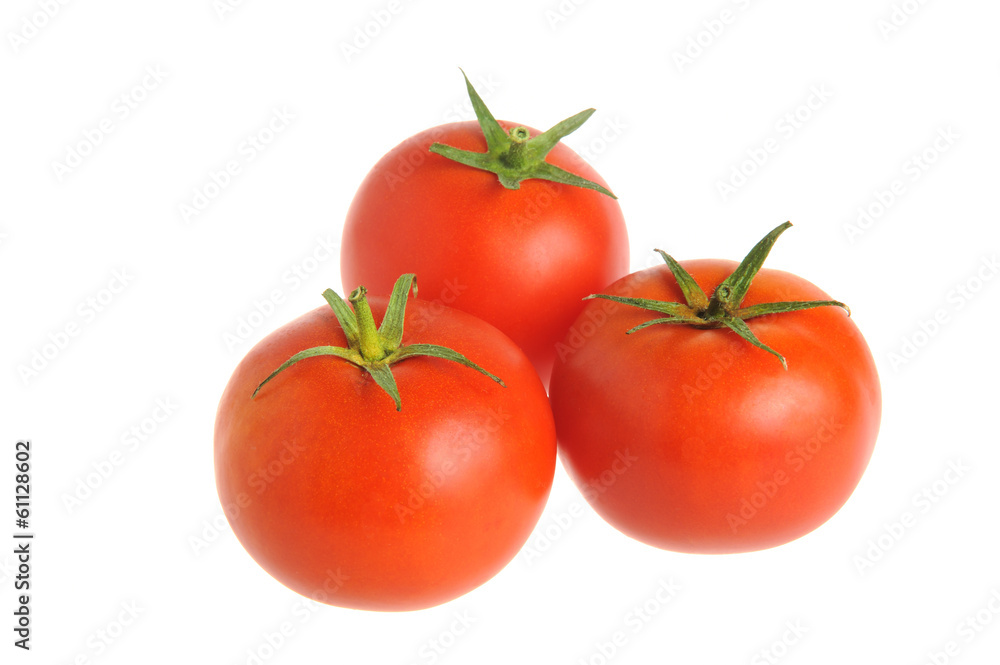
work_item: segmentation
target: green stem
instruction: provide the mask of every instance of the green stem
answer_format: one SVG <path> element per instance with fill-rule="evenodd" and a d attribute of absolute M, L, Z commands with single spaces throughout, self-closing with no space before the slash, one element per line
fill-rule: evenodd
<path fill-rule="evenodd" d="M 354 308 L 359 330 L 359 350 L 365 361 L 374 362 L 384 359 L 386 355 L 369 305 L 366 296 L 367 290 L 361 285 L 351 293 L 348 298 Z"/>
<path fill-rule="evenodd" d="M 716 321 L 722 318 L 726 314 L 720 299 L 715 298 L 713 293 L 713 296 L 709 302 L 708 306 L 702 312 L 698 314 L 699 317 L 707 321 Z"/>
<path fill-rule="evenodd" d="M 512 170 L 522 170 L 525 165 L 526 149 L 530 135 L 527 129 L 523 127 L 517 127 L 508 132 L 512 140 L 503 152 L 498 156 L 498 160 L 506 167 Z"/>
<path fill-rule="evenodd" d="M 711 298 L 707 307 L 700 316 L 707 321 L 719 322 L 734 311 L 731 301 L 732 295 L 731 289 L 726 284 L 721 284 L 716 289 Z"/>

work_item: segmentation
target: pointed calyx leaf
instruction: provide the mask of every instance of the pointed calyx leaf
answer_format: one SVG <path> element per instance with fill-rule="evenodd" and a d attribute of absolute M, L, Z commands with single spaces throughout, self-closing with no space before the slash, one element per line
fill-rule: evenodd
<path fill-rule="evenodd" d="M 660 301 L 649 299 L 614 296 L 599 294 L 594 294 L 584 298 L 584 300 L 598 298 L 611 300 L 619 303 L 670 315 L 679 318 L 692 318 L 697 314 L 690 306 L 681 303 Z"/>
<path fill-rule="evenodd" d="M 761 303 L 743 308 L 741 304 L 776 240 L 792 223 L 786 222 L 774 229 L 759 241 L 733 272 L 716 287 L 710 299 L 688 272 L 668 254 L 656 249 L 670 269 L 685 299 L 683 303 L 597 294 L 585 298 L 600 298 L 666 315 L 637 325 L 625 333 L 630 334 L 653 325 L 666 324 L 683 324 L 701 328 L 728 328 L 750 343 L 776 356 L 787 371 L 787 362 L 781 354 L 757 338 L 745 321 L 755 317 L 827 306 L 842 307 L 850 316 L 850 309 L 842 302 L 831 300 L 805 301 L 788 301 Z"/>
<path fill-rule="evenodd" d="M 503 387 L 507 386 L 500 378 L 471 361 L 463 355 L 449 348 L 438 345 L 415 343 L 401 347 L 395 359 L 400 360 L 407 358 L 421 356 L 439 358 L 455 362 L 476 370 L 492 379 Z"/>
<path fill-rule="evenodd" d="M 348 304 L 333 290 L 328 288 L 322 294 L 334 312 L 349 343 L 354 344 L 358 339 L 358 327 L 356 317 Z"/>
<path fill-rule="evenodd" d="M 481 153 L 460 149 L 441 143 L 435 143 L 430 146 L 430 151 L 465 165 L 494 173 L 506 189 L 519 189 L 521 181 L 528 179 L 541 179 L 597 191 L 612 198 L 618 198 L 610 191 L 601 185 L 553 165 L 545 161 L 546 156 L 563 138 L 577 129 L 594 113 L 594 109 L 588 109 L 562 121 L 535 137 L 531 137 L 529 131 L 523 126 L 514 127 L 508 133 L 496 120 L 462 70 L 470 99 L 487 143 L 487 152 Z"/>
<path fill-rule="evenodd" d="M 393 399 L 397 411 L 401 411 L 401 400 L 393 374 L 388 365 L 381 363 L 370 363 L 362 366 L 372 377 L 377 384 Z"/>
<path fill-rule="evenodd" d="M 404 274 L 395 283 L 383 321 L 378 330 L 385 353 L 392 353 L 399 348 L 402 338 L 406 300 L 411 289 L 411 287 L 415 298 L 417 293 L 416 277 L 412 274 Z"/>
<path fill-rule="evenodd" d="M 254 398 L 263 386 L 284 370 L 301 360 L 313 357 L 327 355 L 339 357 L 359 366 L 363 366 L 363 360 L 358 353 L 348 349 L 332 346 L 322 346 L 308 349 L 295 354 L 272 372 L 257 386 L 250 398 Z"/>
<path fill-rule="evenodd" d="M 785 222 L 774 229 L 756 244 L 730 276 L 721 284 L 717 287 L 712 300 L 718 303 L 729 313 L 733 313 L 745 297 L 753 279 L 759 271 L 777 239 L 786 230 L 793 225 L 789 222 Z"/>
<path fill-rule="evenodd" d="M 397 411 L 401 410 L 401 399 L 391 367 L 394 363 L 410 358 L 422 356 L 439 358 L 455 362 L 475 370 L 504 386 L 503 381 L 458 352 L 443 346 L 422 343 L 402 344 L 403 327 L 406 305 L 411 289 L 416 297 L 416 280 L 414 274 L 404 274 L 395 283 L 381 326 L 376 328 L 373 315 L 367 300 L 367 290 L 361 285 L 348 296 L 349 305 L 330 288 L 322 294 L 335 314 L 348 342 L 348 347 L 326 346 L 315 347 L 298 352 L 278 367 L 257 386 L 250 398 L 255 398 L 264 386 L 287 368 L 303 360 L 320 356 L 332 356 L 350 362 L 369 374 L 376 383 L 393 399 Z"/>
<path fill-rule="evenodd" d="M 671 271 L 675 278 L 687 304 L 696 312 L 706 309 L 709 304 L 709 298 L 689 273 L 671 256 L 662 250 L 656 249 L 655 251 L 660 254 Z"/>

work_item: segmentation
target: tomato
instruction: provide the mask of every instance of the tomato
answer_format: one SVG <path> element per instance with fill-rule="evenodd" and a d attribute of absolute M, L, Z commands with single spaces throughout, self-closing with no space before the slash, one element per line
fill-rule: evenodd
<path fill-rule="evenodd" d="M 469 312 L 501 329 L 525 351 L 546 384 L 554 358 L 554 347 L 582 308 L 581 298 L 600 289 L 628 272 L 628 238 L 620 207 L 613 197 L 590 189 L 542 179 L 524 179 L 517 189 L 507 189 L 494 174 L 428 151 L 435 142 L 462 150 L 484 152 L 488 142 L 480 123 L 471 121 L 441 125 L 416 134 L 387 153 L 365 177 L 349 208 L 342 236 L 341 275 L 345 289 L 364 283 L 373 293 L 387 293 L 400 272 L 419 274 L 422 297 Z M 599 174 L 564 144 L 558 143 L 548 153 L 547 162 L 605 187 Z M 501 129 L 537 136 L 539 131 L 500 121 Z"/>
<path fill-rule="evenodd" d="M 635 539 L 668 550 L 695 553 L 731 553 L 765 549 L 796 539 L 824 523 L 849 499 L 870 459 L 880 422 L 881 394 L 875 364 L 864 338 L 845 310 L 829 305 L 747 319 L 751 336 L 768 348 L 759 348 L 726 327 L 708 329 L 682 323 L 650 325 L 626 335 L 626 331 L 663 315 L 601 297 L 590 301 L 567 335 L 553 373 L 550 392 L 563 464 L 595 510 L 610 524 Z M 756 273 L 739 306 L 746 308 L 779 301 L 833 301 L 814 284 L 787 272 L 765 269 Z M 684 294 L 667 264 L 628 275 L 602 291 L 609 296 L 684 303 Z M 679 264 L 708 293 L 735 271 L 735 261 L 689 260 Z"/>
<path fill-rule="evenodd" d="M 546 394 L 530 362 L 508 338 L 490 325 L 462 312 L 411 299 L 406 307 L 400 350 L 414 343 L 443 344 L 501 377 L 504 386 L 444 358 L 411 356 L 390 366 L 402 405 L 397 412 L 391 397 L 369 372 L 339 357 L 309 357 L 286 367 L 281 365 L 306 349 L 350 346 L 348 336 L 331 307 L 315 309 L 270 334 L 250 351 L 233 373 L 219 404 L 215 429 L 215 463 L 218 492 L 235 534 L 250 556 L 278 581 L 299 593 L 336 606 L 374 610 L 413 610 L 447 602 L 489 580 L 513 558 L 534 528 L 550 491 L 556 460 L 554 427 Z M 386 298 L 372 298 L 370 316 L 381 317 L 388 307 Z"/>

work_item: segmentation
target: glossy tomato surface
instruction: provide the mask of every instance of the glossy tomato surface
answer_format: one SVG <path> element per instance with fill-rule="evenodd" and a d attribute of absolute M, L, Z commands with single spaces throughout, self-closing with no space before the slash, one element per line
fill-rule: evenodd
<path fill-rule="evenodd" d="M 582 308 L 582 298 L 601 289 L 628 272 L 628 239 L 618 201 L 598 192 L 541 180 L 524 180 L 516 191 L 504 188 L 493 173 L 463 165 L 427 150 L 436 141 L 461 149 L 484 152 L 487 144 L 477 121 L 441 125 L 415 135 L 386 154 L 364 179 L 350 206 L 343 233 L 341 263 L 343 286 L 349 290 L 363 283 L 373 294 L 387 295 L 399 274 L 413 272 L 419 276 L 419 297 L 465 310 L 503 330 L 525 351 L 547 384 L 554 356 L 553 349 Z M 595 170 L 565 145 L 557 144 L 546 160 L 579 176 L 607 186 Z M 500 122 L 506 130 L 515 125 Z"/>
<path fill-rule="evenodd" d="M 409 610 L 433 606 L 458 597 L 490 579 L 512 559 L 528 537 L 542 511 L 552 483 L 556 453 L 554 425 L 545 392 L 530 362 L 508 338 L 491 326 L 467 314 L 412 299 L 407 305 L 403 343 L 418 342 L 449 346 L 504 379 L 506 388 L 470 368 L 438 358 L 414 357 L 392 365 L 403 405 L 398 413 L 392 399 L 361 369 L 338 358 L 316 357 L 298 362 L 271 380 L 251 399 L 255 387 L 294 353 L 316 346 L 347 344 L 331 308 L 321 307 L 276 330 L 253 348 L 237 367 L 221 398 L 215 428 L 215 464 L 218 492 L 235 534 L 251 556 L 278 581 L 301 594 L 337 606 L 375 610 Z M 386 299 L 372 298 L 371 305 L 377 322 L 385 311 Z"/>
<path fill-rule="evenodd" d="M 858 328 L 839 306 L 754 317 L 746 322 L 759 339 L 787 358 L 787 372 L 776 358 L 725 329 L 704 330 L 685 325 L 654 325 L 626 336 L 625 330 L 662 315 L 597 298 L 590 301 L 563 341 L 552 378 L 550 393 L 563 463 L 594 509 L 613 526 L 633 538 L 664 549 L 696 553 L 728 553 L 758 550 L 780 545 L 808 533 L 829 519 L 850 497 L 870 459 L 880 423 L 881 393 L 873 358 Z M 813 284 L 787 272 L 763 269 L 756 276 L 742 305 L 786 300 L 828 300 L 828 296 Z M 600 293 L 681 302 L 684 298 L 666 264 L 627 276 Z M 681 262 L 708 295 L 735 269 L 736 263 L 717 259 Z"/>

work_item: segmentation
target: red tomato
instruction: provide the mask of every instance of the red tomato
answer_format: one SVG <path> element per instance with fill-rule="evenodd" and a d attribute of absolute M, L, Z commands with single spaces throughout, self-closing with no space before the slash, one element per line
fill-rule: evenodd
<path fill-rule="evenodd" d="M 826 307 L 750 318 L 746 322 L 755 336 L 787 358 L 787 371 L 775 357 L 724 328 L 702 329 L 682 324 L 649 326 L 626 336 L 626 330 L 663 315 L 606 300 L 591 300 L 569 332 L 553 373 L 550 392 L 563 463 L 594 509 L 609 523 L 631 537 L 661 548 L 690 553 L 727 553 L 760 550 L 794 540 L 821 525 L 843 505 L 856 486 L 870 458 L 880 422 L 881 396 L 874 360 L 859 330 L 842 308 Z M 828 296 L 810 282 L 786 272 L 764 269 L 753 280 L 742 305 L 791 300 L 829 300 Z M 684 303 L 681 290 L 666 264 L 626 276 L 601 293 Z M 737 267 L 735 261 L 697 260 L 680 262 L 708 295 Z"/>
<path fill-rule="evenodd" d="M 434 142 L 483 153 L 488 146 L 478 122 L 471 121 L 438 126 L 413 136 L 386 154 L 364 179 L 350 206 L 343 233 L 341 260 L 342 281 L 347 290 L 363 283 L 375 294 L 388 294 L 398 274 L 414 271 L 419 276 L 421 297 L 467 311 L 503 330 L 526 352 L 546 384 L 554 357 L 554 346 L 581 310 L 583 297 L 595 292 L 628 272 L 628 239 L 618 201 L 597 191 L 535 179 L 522 181 L 519 189 L 506 189 L 495 174 L 461 164 L 428 150 Z M 547 162 L 605 186 L 599 174 L 561 142 L 548 155 Z M 514 124 L 500 123 L 507 130 Z"/>
<path fill-rule="evenodd" d="M 412 357 L 391 366 L 403 405 L 397 412 L 392 399 L 364 370 L 339 358 L 318 357 L 300 361 L 271 379 L 252 400 L 250 395 L 269 374 L 296 353 L 315 346 L 346 345 L 346 338 L 330 307 L 318 308 L 275 331 L 253 348 L 237 367 L 222 396 L 215 427 L 215 462 L 218 491 L 235 534 L 251 556 L 277 580 L 298 593 L 341 607 L 377 610 L 413 610 L 449 601 L 489 580 L 513 558 L 532 531 L 547 499 L 555 468 L 555 432 L 545 392 L 530 362 L 510 340 L 491 326 L 467 314 L 419 300 L 408 301 L 402 342 L 441 343 L 503 378 L 506 388 L 466 367 L 438 358 Z M 386 299 L 374 298 L 370 304 L 378 321 L 386 308 Z"/>

